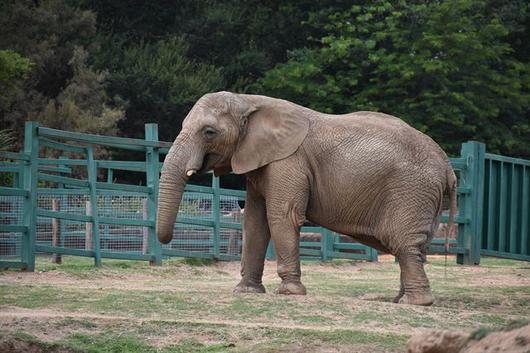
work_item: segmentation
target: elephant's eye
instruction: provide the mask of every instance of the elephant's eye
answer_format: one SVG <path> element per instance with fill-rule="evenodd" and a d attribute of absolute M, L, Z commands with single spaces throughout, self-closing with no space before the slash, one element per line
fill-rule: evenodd
<path fill-rule="evenodd" d="M 202 132 L 205 137 L 205 138 L 209 140 L 214 138 L 218 133 L 214 128 L 210 127 L 205 127 Z"/>

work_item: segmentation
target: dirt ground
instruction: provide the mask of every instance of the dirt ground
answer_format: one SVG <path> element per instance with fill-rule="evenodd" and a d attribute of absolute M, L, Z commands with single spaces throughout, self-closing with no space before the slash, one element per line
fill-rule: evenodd
<path fill-rule="evenodd" d="M 235 294 L 231 291 L 239 279 L 239 264 L 235 262 L 210 262 L 173 260 L 161 267 L 152 267 L 140 262 L 106 260 L 102 268 L 94 268 L 89 260 L 67 257 L 61 265 L 51 264 L 48 258 L 39 259 L 36 272 L 0 271 L 0 351 L 59 352 L 273 352 L 404 352 L 407 340 L 413 335 L 434 329 L 455 330 L 469 334 L 480 328 L 495 329 L 530 317 L 530 263 L 486 258 L 480 266 L 458 266 L 450 256 L 445 267 L 443 257 L 430 257 L 426 269 L 437 301 L 432 307 L 422 307 L 392 304 L 391 300 L 398 290 L 399 270 L 392 257 L 382 257 L 378 263 L 335 261 L 328 263 L 305 262 L 302 266 L 304 282 L 308 290 L 308 296 L 280 296 L 273 293 L 279 283 L 274 262 L 267 262 L 264 277 L 267 294 Z"/>

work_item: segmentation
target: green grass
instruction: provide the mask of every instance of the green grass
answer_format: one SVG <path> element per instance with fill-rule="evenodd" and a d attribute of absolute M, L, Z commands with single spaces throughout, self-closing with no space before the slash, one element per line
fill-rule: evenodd
<path fill-rule="evenodd" d="M 12 338 L 12 340 L 23 342 L 34 347 L 40 348 L 41 352 L 48 352 L 48 353 L 68 351 L 74 353 L 157 353 L 183 353 L 206 352 L 229 352 L 232 345 L 228 344 L 206 344 L 193 340 L 183 340 L 177 344 L 160 348 L 152 346 L 134 336 L 124 335 L 101 334 L 93 335 L 76 333 L 62 340 L 52 343 L 44 342 L 30 335 L 23 333 L 16 333 Z"/>
<path fill-rule="evenodd" d="M 239 279 L 239 265 L 208 261 L 173 259 L 162 267 L 151 267 L 144 262 L 133 261 L 105 260 L 102 268 L 94 268 L 91 259 L 65 257 L 62 265 L 51 264 L 45 259 L 38 259 L 37 270 L 43 273 L 32 274 L 9 271 L 0 272 L 0 307 L 21 308 L 65 313 L 65 316 L 37 319 L 22 316 L 5 326 L 9 333 L 29 334 L 43 338 L 43 334 L 52 328 L 60 333 L 53 343 L 73 351 L 94 352 L 271 352 L 345 350 L 354 347 L 362 352 L 376 353 L 403 350 L 409 331 L 419 328 L 475 330 L 481 326 L 485 330 L 508 325 L 510 321 L 530 317 L 530 286 L 518 284 L 517 280 L 530 277 L 528 263 L 505 260 L 484 259 L 481 267 L 445 266 L 436 258 L 426 266 L 436 300 L 436 304 L 429 308 L 392 304 L 391 300 L 397 291 L 399 280 L 398 266 L 394 263 L 373 264 L 338 261 L 327 263 L 302 263 L 303 279 L 309 293 L 306 297 L 276 295 L 272 293 L 279 283 L 273 264 L 268 262 L 265 281 L 268 294 L 235 294 L 231 291 Z M 492 286 L 481 282 L 486 277 L 491 278 Z"/>

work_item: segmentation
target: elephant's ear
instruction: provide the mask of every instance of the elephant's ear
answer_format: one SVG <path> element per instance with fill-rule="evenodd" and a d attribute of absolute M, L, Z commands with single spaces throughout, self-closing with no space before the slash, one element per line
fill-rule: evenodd
<path fill-rule="evenodd" d="M 241 119 L 241 133 L 236 150 L 232 157 L 231 162 L 232 169 L 235 174 L 243 174 L 266 165 L 274 161 L 286 158 L 295 152 L 305 139 L 309 129 L 309 120 L 297 111 L 289 107 L 283 110 L 278 107 L 271 108 L 265 107 L 251 112 L 248 117 L 244 116 Z"/>

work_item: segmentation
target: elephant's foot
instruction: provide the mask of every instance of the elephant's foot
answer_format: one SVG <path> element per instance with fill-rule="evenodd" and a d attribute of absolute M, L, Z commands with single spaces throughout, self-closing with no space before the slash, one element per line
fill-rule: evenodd
<path fill-rule="evenodd" d="M 393 299 L 393 303 L 399 303 L 401 298 L 404 296 L 404 292 L 400 291 L 397 296 Z"/>
<path fill-rule="evenodd" d="M 234 292 L 239 293 L 265 293 L 266 291 L 264 286 L 260 283 L 256 283 L 244 280 L 241 280 L 239 284 L 234 288 Z"/>
<path fill-rule="evenodd" d="M 278 288 L 276 292 L 277 294 L 292 295 L 306 295 L 306 289 L 304 285 L 299 281 L 295 281 L 289 280 L 291 281 L 282 281 Z"/>
<path fill-rule="evenodd" d="M 431 293 L 415 294 L 413 295 L 406 293 L 398 299 L 398 303 L 401 304 L 411 304 L 416 305 L 429 306 L 433 304 L 434 300 L 434 299 Z"/>

